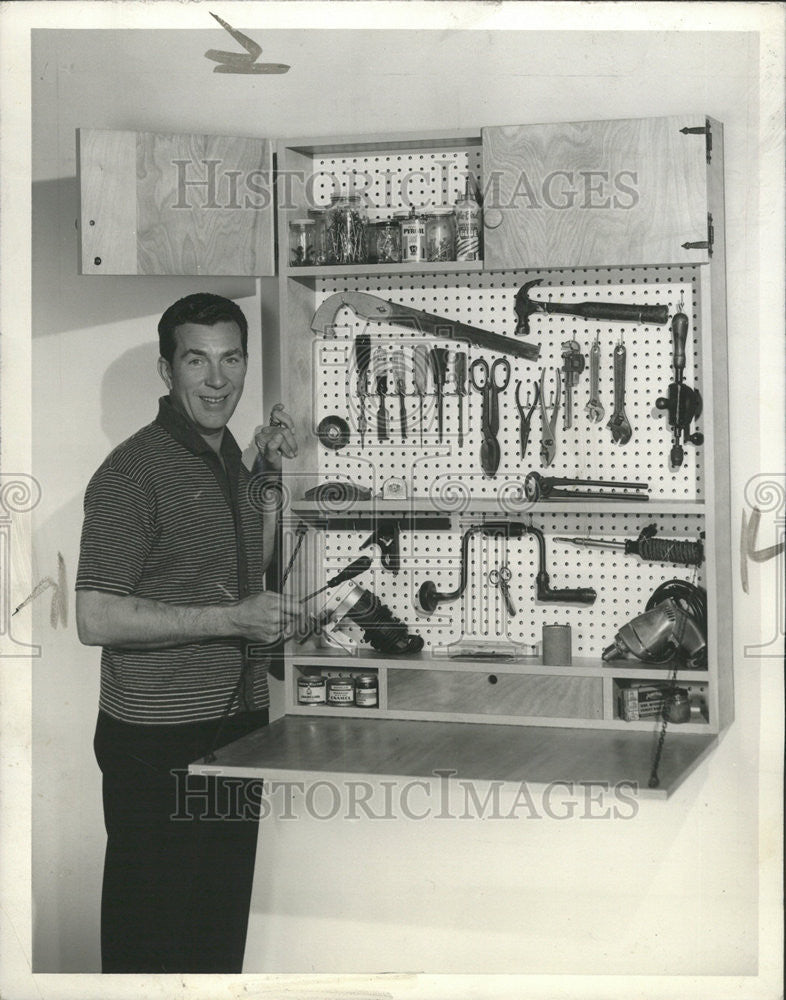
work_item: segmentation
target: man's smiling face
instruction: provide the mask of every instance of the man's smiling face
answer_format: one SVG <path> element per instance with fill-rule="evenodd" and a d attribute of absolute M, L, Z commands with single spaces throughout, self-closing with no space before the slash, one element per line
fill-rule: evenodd
<path fill-rule="evenodd" d="M 220 321 L 211 326 L 189 323 L 178 326 L 175 331 L 176 348 L 171 366 L 164 358 L 159 359 L 159 372 L 169 388 L 173 405 L 191 420 L 200 434 L 214 444 L 220 443 L 223 430 L 233 413 L 242 394 L 247 366 L 247 360 L 243 352 L 240 329 L 234 321 Z"/>

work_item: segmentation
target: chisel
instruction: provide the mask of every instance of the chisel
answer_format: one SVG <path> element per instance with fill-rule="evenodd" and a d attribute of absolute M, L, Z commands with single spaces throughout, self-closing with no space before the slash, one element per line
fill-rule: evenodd
<path fill-rule="evenodd" d="M 429 353 L 429 361 L 433 377 L 437 399 L 438 429 L 439 441 L 443 442 L 443 424 L 444 420 L 443 409 L 444 389 L 447 372 L 447 360 L 448 350 L 444 348 L 432 348 Z"/>

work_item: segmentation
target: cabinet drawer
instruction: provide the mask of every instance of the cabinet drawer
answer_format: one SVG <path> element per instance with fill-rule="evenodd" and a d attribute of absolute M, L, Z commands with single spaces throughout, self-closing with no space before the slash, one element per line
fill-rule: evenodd
<path fill-rule="evenodd" d="M 602 679 L 597 677 L 556 676 L 494 672 L 436 671 L 397 669 L 388 672 L 388 708 L 392 710 L 536 717 L 601 719 L 603 715 L 602 694 Z"/>

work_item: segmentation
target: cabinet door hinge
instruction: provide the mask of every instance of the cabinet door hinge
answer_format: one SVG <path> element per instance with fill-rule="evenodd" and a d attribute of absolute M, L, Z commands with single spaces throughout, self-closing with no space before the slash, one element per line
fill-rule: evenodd
<path fill-rule="evenodd" d="M 709 257 L 712 257 L 714 240 L 714 230 L 711 212 L 707 214 L 707 240 L 694 242 L 686 242 L 681 245 L 683 249 L 707 249 Z"/>
<path fill-rule="evenodd" d="M 711 164 L 712 140 L 712 136 L 710 123 L 707 118 L 704 126 L 690 127 L 684 127 L 679 130 L 682 134 L 705 134 L 705 140 L 706 160 L 707 164 Z"/>

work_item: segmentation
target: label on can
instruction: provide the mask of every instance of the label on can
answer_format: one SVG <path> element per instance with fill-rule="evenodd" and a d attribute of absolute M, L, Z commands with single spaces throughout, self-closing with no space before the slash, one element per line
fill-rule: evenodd
<path fill-rule="evenodd" d="M 360 707 L 376 707 L 378 704 L 378 682 L 376 674 L 365 674 L 357 677 L 355 691 L 355 704 Z"/>
<path fill-rule="evenodd" d="M 298 703 L 304 705 L 321 704 L 325 704 L 326 700 L 326 682 L 324 677 L 317 675 L 303 675 L 298 677 L 297 684 Z"/>
<path fill-rule="evenodd" d="M 370 688 L 356 691 L 355 698 L 355 704 L 360 707 L 376 707 L 378 703 L 378 693 L 376 688 Z"/>
<path fill-rule="evenodd" d="M 329 678 L 327 685 L 327 703 L 333 705 L 352 705 L 354 702 L 354 683 L 351 679 L 337 678 Z"/>
<path fill-rule="evenodd" d="M 424 218 L 415 216 L 406 219 L 401 222 L 402 246 L 402 261 L 426 261 L 426 227 Z"/>

